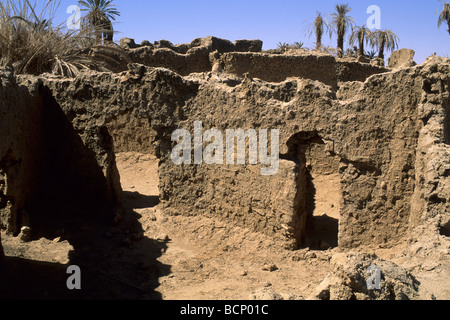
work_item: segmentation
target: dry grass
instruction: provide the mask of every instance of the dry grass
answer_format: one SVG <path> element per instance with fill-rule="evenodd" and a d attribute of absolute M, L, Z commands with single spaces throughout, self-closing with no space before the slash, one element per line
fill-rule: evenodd
<path fill-rule="evenodd" d="M 39 74 L 46 72 L 72 77 L 77 75 L 80 71 L 90 69 L 102 71 L 119 71 L 120 67 L 128 62 L 128 58 L 121 48 L 112 43 L 105 45 L 96 43 L 92 34 L 84 31 L 67 30 L 64 25 L 53 26 L 53 20 L 54 14 L 60 3 L 54 0 L 47 0 L 39 13 L 36 12 L 36 3 L 32 4 L 27 0 L 3 0 L 0 4 L 0 66 L 12 66 L 16 73 Z"/>

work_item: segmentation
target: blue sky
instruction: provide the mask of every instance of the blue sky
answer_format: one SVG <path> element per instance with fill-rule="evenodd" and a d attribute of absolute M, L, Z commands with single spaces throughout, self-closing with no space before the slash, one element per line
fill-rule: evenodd
<path fill-rule="evenodd" d="M 445 25 L 437 29 L 438 12 L 443 6 L 438 0 L 369 0 L 314 0 L 160 0 L 156 1 L 146 0 L 114 0 L 121 15 L 114 26 L 117 32 L 116 40 L 125 37 L 135 38 L 138 44 L 143 40 L 155 41 L 165 39 L 175 44 L 187 43 L 198 37 L 214 36 L 234 41 L 240 39 L 261 39 L 264 43 L 264 49 L 276 48 L 279 42 L 292 43 L 298 41 L 304 42 L 307 47 L 314 47 L 314 38 L 309 39 L 306 33 L 308 26 L 312 23 L 317 10 L 326 15 L 332 12 L 335 4 L 348 3 L 352 9 L 351 14 L 357 25 L 364 25 L 369 17 L 366 9 L 371 5 L 378 5 L 381 10 L 381 28 L 394 30 L 400 38 L 400 48 L 413 48 L 416 52 L 415 62 L 421 63 L 434 52 L 442 56 L 450 56 L 450 36 Z M 62 0 L 56 16 L 59 21 L 64 21 L 70 16 L 65 12 L 68 6 L 77 4 L 78 0 Z M 336 41 L 327 37 L 323 41 L 325 45 L 336 46 Z"/>

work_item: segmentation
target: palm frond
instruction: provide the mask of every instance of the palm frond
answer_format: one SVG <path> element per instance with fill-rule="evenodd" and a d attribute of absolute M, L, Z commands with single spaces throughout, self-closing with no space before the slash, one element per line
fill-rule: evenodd
<path fill-rule="evenodd" d="M 119 46 L 113 45 L 98 47 L 88 32 L 71 30 L 67 31 L 63 25 L 54 27 L 51 23 L 53 18 L 52 14 L 46 15 L 54 11 L 56 0 L 49 0 L 44 8 L 47 12 L 43 14 L 36 11 L 36 4 L 32 4 L 27 0 L 3 0 L 0 4 L 0 66 L 12 65 L 17 73 L 40 74 L 46 72 L 53 72 L 60 75 L 72 77 L 87 68 L 102 71 L 116 71 L 125 66 L 129 59 Z"/>
<path fill-rule="evenodd" d="M 441 1 L 439 2 L 443 3 L 443 8 L 439 16 L 438 21 L 438 28 L 439 28 L 443 25 L 441 24 L 447 23 L 448 27 L 448 31 L 450 35 L 450 3 L 449 3 L 446 1 Z"/>

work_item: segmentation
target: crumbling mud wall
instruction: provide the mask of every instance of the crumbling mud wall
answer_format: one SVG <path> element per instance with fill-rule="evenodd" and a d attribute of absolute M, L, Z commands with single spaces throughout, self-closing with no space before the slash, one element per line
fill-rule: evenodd
<path fill-rule="evenodd" d="M 130 71 L 118 74 L 92 73 L 81 76 L 72 82 L 43 79 L 64 110 L 71 110 L 73 121 L 83 127 L 95 120 L 97 125 L 105 126 L 112 136 L 124 128 L 117 125 L 117 119 L 126 115 L 138 121 L 148 121 L 150 127 L 155 131 L 153 145 L 160 162 L 159 172 L 160 176 L 161 206 L 168 214 L 205 215 L 270 235 L 288 248 L 301 246 L 308 220 L 308 203 L 311 192 L 307 183 L 308 161 L 304 153 L 313 139 L 320 140 L 329 156 L 340 160 L 338 171 L 341 194 L 339 229 L 339 247 L 355 247 L 362 244 L 385 244 L 394 243 L 408 235 L 414 215 L 411 206 L 413 196 L 422 186 L 417 184 L 416 153 L 421 131 L 425 123 L 419 107 L 427 90 L 437 91 L 434 78 L 444 79 L 438 94 L 447 94 L 446 73 L 447 59 L 432 69 L 429 64 L 372 76 L 364 82 L 350 82 L 339 91 L 318 81 L 294 78 L 278 83 L 269 83 L 249 76 L 239 77 L 228 74 L 205 73 L 183 77 L 169 70 L 130 65 Z M 280 162 L 278 174 L 271 176 L 261 176 L 261 165 L 217 165 L 204 163 L 196 165 L 175 165 L 171 158 L 171 153 L 176 144 L 170 137 L 176 129 L 184 128 L 194 136 L 194 121 L 201 121 L 205 131 L 214 128 L 224 133 L 229 129 L 278 129 L 280 133 Z M 444 115 L 438 127 L 444 137 L 448 137 L 448 116 Z M 96 93 L 88 96 L 74 94 L 80 90 Z M 439 210 L 444 210 L 446 204 L 438 200 Z M 445 101 L 435 101 L 446 109 Z M 88 116 L 76 110 L 88 110 Z M 448 186 L 444 178 L 442 185 Z"/>
<path fill-rule="evenodd" d="M 420 71 L 424 78 L 422 86 L 423 92 L 418 107 L 418 112 L 424 124 L 419 134 L 416 160 L 415 164 L 416 174 L 414 194 L 412 200 L 411 225 L 418 230 L 414 233 L 416 240 L 418 234 L 424 234 L 431 235 L 430 239 L 435 239 L 436 233 L 449 237 L 450 207 L 450 98 L 449 92 L 450 84 L 450 69 L 447 59 L 433 56 L 427 59 L 426 66 Z"/>
<path fill-rule="evenodd" d="M 373 76 L 364 83 L 354 83 L 352 89 L 343 100 L 339 100 L 332 90 L 317 82 L 294 79 L 275 85 L 246 77 L 239 85 L 232 78 L 200 80 L 199 94 L 188 105 L 193 119 L 208 119 L 207 127 L 215 127 L 222 131 L 228 128 L 279 128 L 281 132 L 281 155 L 287 155 L 293 147 L 288 143 L 296 134 L 314 132 L 326 143 L 329 153 L 341 158 L 341 166 L 339 170 L 342 195 L 339 226 L 339 245 L 343 247 L 353 247 L 363 244 L 394 243 L 409 233 L 411 213 L 411 201 L 415 188 L 416 178 L 415 163 L 419 134 L 424 124 L 418 108 L 429 78 L 447 78 L 445 67 L 431 68 L 424 66 Z M 296 187 L 289 193 L 282 188 L 257 193 L 255 180 L 260 179 L 255 168 L 255 175 L 239 181 L 248 194 L 239 199 L 252 199 L 252 204 L 239 204 L 247 220 L 254 219 L 266 232 L 294 238 L 299 245 L 305 218 L 295 209 L 303 206 L 299 193 L 304 195 L 304 187 L 292 178 L 284 181 Z M 170 166 L 170 161 L 162 163 L 161 176 L 169 181 L 160 186 L 168 208 L 175 209 L 179 203 L 190 212 L 218 212 L 211 209 L 216 203 L 232 203 L 232 195 L 218 196 L 217 192 L 205 191 L 204 184 L 192 181 L 218 181 L 213 177 L 222 176 L 223 167 L 217 166 L 214 173 L 207 173 L 197 167 L 194 175 L 190 171 L 190 167 L 175 167 L 164 169 L 165 164 Z M 280 164 L 280 175 L 289 176 L 283 172 L 296 171 L 299 178 L 303 169 L 302 160 L 294 159 L 294 168 Z M 293 207 L 282 207 L 271 202 L 273 194 L 285 194 L 282 199 Z M 196 207 L 189 206 L 188 194 L 196 194 Z M 166 178 L 171 170 L 179 171 L 176 179 Z M 441 85 L 441 94 L 448 92 L 447 85 Z M 442 120 L 438 130 L 445 131 L 446 125 Z M 276 178 L 272 177 L 271 183 L 276 186 Z M 211 192 L 218 201 L 211 201 Z M 441 209 L 445 212 L 445 204 L 440 203 Z M 180 124 L 192 131 L 188 124 Z M 175 191 L 180 180 L 179 193 Z M 176 194 L 184 194 L 178 200 Z M 436 101 L 441 105 L 445 106 L 445 102 Z M 255 214 L 262 211 L 267 215 Z M 204 196 L 205 202 L 198 199 Z"/>
<path fill-rule="evenodd" d="M 247 77 L 240 84 L 233 86 L 220 84 L 223 80 L 200 81 L 199 94 L 188 105 L 185 111 L 193 115 L 186 119 L 204 119 L 205 128 L 214 127 L 222 131 L 228 128 L 263 128 L 280 130 L 280 154 L 285 155 L 303 146 L 287 145 L 294 135 L 314 133 L 327 144 L 329 152 L 338 156 L 341 160 L 340 174 L 342 189 L 342 200 L 339 239 L 339 245 L 347 247 L 398 240 L 408 229 L 410 199 L 414 188 L 414 162 L 417 134 L 421 126 L 416 110 L 421 94 L 421 81 L 405 73 L 388 74 L 371 77 L 351 101 L 338 101 L 332 89 L 317 81 L 294 79 L 278 84 L 270 84 Z M 300 206 L 298 192 L 305 193 L 305 187 L 295 183 L 294 178 L 284 179 L 288 185 L 296 186 L 289 192 L 283 188 L 276 187 L 270 192 L 258 182 L 261 173 L 255 168 L 253 174 L 239 180 L 240 189 L 247 193 L 242 197 L 226 190 L 214 190 L 216 183 L 204 183 L 215 181 L 227 174 L 223 166 L 211 166 L 209 172 L 198 166 L 174 166 L 168 159 L 169 150 L 165 150 L 160 171 L 162 199 L 170 210 L 193 213 L 206 212 L 221 212 L 213 209 L 216 205 L 241 200 L 234 215 L 228 214 L 223 218 L 232 217 L 236 220 L 252 220 L 267 233 L 286 237 L 288 246 L 300 245 L 305 212 L 299 212 L 293 207 Z M 300 159 L 285 156 L 292 166 L 280 164 L 280 175 L 268 178 L 267 183 L 275 187 L 280 176 L 288 176 L 286 172 L 297 172 L 297 177 L 301 176 L 304 165 Z M 274 202 L 275 194 L 292 207 L 281 207 Z M 390 84 L 400 82 L 406 84 L 393 90 Z M 178 124 L 191 130 L 189 121 Z M 259 194 L 259 185 L 265 191 Z M 239 170 L 249 170 L 247 165 Z M 208 191 L 206 185 L 215 192 Z M 197 201 L 189 199 L 188 194 Z"/>
<path fill-rule="evenodd" d="M 416 64 L 414 61 L 415 51 L 411 49 L 399 49 L 401 50 L 393 51 L 389 59 L 388 67 L 391 69 L 405 68 L 415 66 Z"/>
<path fill-rule="evenodd" d="M 258 40 L 238 40 L 234 43 L 228 40 L 217 38 L 212 36 L 205 38 L 198 38 L 187 44 L 174 45 L 168 41 L 162 40 L 154 44 L 147 42 L 140 45 L 135 44 L 133 39 L 129 39 L 125 38 L 121 40 L 121 45 L 127 52 L 132 62 L 141 64 L 152 67 L 160 67 L 167 68 L 181 75 L 187 75 L 195 73 L 211 71 L 213 65 L 210 59 L 210 54 L 214 52 L 218 54 L 229 52 L 260 52 L 262 49 L 262 41 Z"/>
<path fill-rule="evenodd" d="M 311 199 L 322 190 L 315 190 L 310 183 L 311 168 L 328 162 L 338 178 L 340 197 L 338 242 L 340 247 L 356 247 L 360 245 L 394 244 L 408 235 L 411 228 L 423 225 L 428 216 L 436 216 L 435 231 L 445 232 L 448 222 L 441 212 L 448 212 L 448 172 L 445 158 L 449 139 L 448 60 L 432 60 L 420 66 L 374 75 L 363 81 L 341 83 L 340 89 L 317 80 L 294 77 L 278 82 L 268 82 L 243 71 L 242 77 L 228 72 L 207 72 L 182 76 L 170 70 L 130 63 L 128 71 L 116 74 L 91 72 L 82 74 L 73 80 L 43 76 L 38 79 L 49 95 L 41 96 L 42 106 L 53 105 L 51 110 L 40 114 L 43 120 L 52 119 L 58 124 L 43 130 L 42 147 L 49 156 L 61 147 L 61 141 L 51 141 L 52 132 L 68 132 L 61 137 L 83 149 L 79 158 L 67 150 L 56 157 L 71 164 L 74 173 L 80 167 L 101 170 L 103 185 L 90 185 L 90 190 L 104 190 L 108 195 L 120 189 L 114 161 L 114 143 L 122 150 L 135 149 L 148 150 L 149 139 L 159 162 L 159 183 L 161 207 L 167 214 L 192 216 L 203 215 L 269 235 L 282 246 L 293 249 L 303 245 L 311 213 Z M 226 164 L 174 164 L 171 154 L 178 143 L 171 138 L 176 129 L 185 129 L 194 137 L 195 122 L 201 122 L 203 132 L 213 128 L 224 134 L 230 129 L 279 131 L 279 167 L 276 175 L 262 176 L 263 164 L 230 165 Z M 25 77 L 21 79 L 31 93 L 34 81 Z M 2 162 L 12 169 L 11 158 L 2 155 Z M 135 132 L 137 138 L 133 144 L 127 136 Z M 85 155 L 92 162 L 84 164 Z M 232 54 L 249 57 L 254 54 Z M 205 138 L 201 146 L 206 147 L 208 143 Z M 429 140 L 434 145 L 428 149 Z"/>
<path fill-rule="evenodd" d="M 169 69 L 183 76 L 191 74 L 211 71 L 228 73 L 241 77 L 247 73 L 252 77 L 271 82 L 281 82 L 290 77 L 296 77 L 320 81 L 337 89 L 338 82 L 365 81 L 369 76 L 389 71 L 388 69 L 367 63 L 363 63 L 341 59 L 337 60 L 331 55 L 305 52 L 301 53 L 290 53 L 280 54 L 262 53 L 262 40 L 238 40 L 234 43 L 228 40 L 212 37 L 194 39 L 191 43 L 175 45 L 168 41 L 162 40 L 153 44 L 147 41 L 139 45 L 135 43 L 133 39 L 125 38 L 121 39 L 121 47 L 126 50 L 132 62 L 141 64 L 151 67 L 160 67 Z"/>
<path fill-rule="evenodd" d="M 138 151 L 153 152 L 157 153 L 158 137 L 163 131 L 171 132 L 175 130 L 177 121 L 184 118 L 182 107 L 187 99 L 196 92 L 197 85 L 192 82 L 188 82 L 178 75 L 166 69 L 151 68 L 138 64 L 129 64 L 129 71 L 117 74 L 90 72 L 79 77 L 72 81 L 63 81 L 53 78 L 41 78 L 45 85 L 49 87 L 58 102 L 66 114 L 70 114 L 73 122 L 78 131 L 88 127 L 105 127 L 113 139 L 114 152 Z M 87 95 L 79 94 L 86 91 Z"/>
<path fill-rule="evenodd" d="M 407 233 L 410 210 L 410 201 L 414 188 L 415 173 L 414 169 L 415 153 L 418 133 L 423 125 L 417 115 L 417 105 L 421 95 L 421 79 L 415 76 L 416 70 L 404 70 L 397 73 L 383 74 L 369 78 L 359 90 L 347 103 L 354 108 L 355 115 L 349 119 L 358 133 L 346 148 L 352 157 L 343 157 L 341 172 L 341 179 L 343 195 L 343 202 L 339 227 L 339 244 L 344 247 L 365 244 L 378 244 L 396 242 Z M 356 156 L 351 149 L 364 151 Z M 391 85 L 395 82 L 404 84 L 396 88 Z"/>
<path fill-rule="evenodd" d="M 226 53 L 220 56 L 219 62 L 222 72 L 242 76 L 247 73 L 252 77 L 261 79 L 270 82 L 280 82 L 284 81 L 289 77 L 299 77 L 307 79 L 317 80 L 335 88 L 337 87 L 337 80 L 335 66 L 336 61 L 334 57 L 330 55 L 316 55 L 312 54 L 306 55 L 275 55 L 259 53 Z"/>
<path fill-rule="evenodd" d="M 1 224 L 9 233 L 18 234 L 24 225 L 32 229 L 32 236 L 53 236 L 63 229 L 67 231 L 75 229 L 82 224 L 97 221 L 103 223 L 114 222 L 114 208 L 119 201 L 119 181 L 112 146 L 112 140 L 106 130 L 91 126 L 77 132 L 70 120 L 70 114 L 65 114 L 54 98 L 36 77 L 15 77 L 9 70 L 2 70 L 0 91 L 1 103 L 0 131 L 2 138 L 0 142 L 0 200 Z"/>
<path fill-rule="evenodd" d="M 311 53 L 297 54 L 293 55 L 285 54 L 247 53 L 224 53 L 218 60 L 219 70 L 223 72 L 241 76 L 247 73 L 252 77 L 271 82 L 280 82 L 285 80 L 290 77 L 297 77 L 307 79 L 317 80 L 336 89 L 339 82 L 360 81 L 364 82 L 370 75 L 378 74 L 389 71 L 388 69 L 365 63 L 354 62 L 341 60 L 337 61 L 336 58 L 330 55 L 319 55 Z"/>
<path fill-rule="evenodd" d="M 336 75 L 339 82 L 347 82 L 358 81 L 363 82 L 369 77 L 375 74 L 383 73 L 390 71 L 387 68 L 381 67 L 367 63 L 362 63 L 354 61 L 345 61 L 341 60 L 336 62 Z"/>
<path fill-rule="evenodd" d="M 30 199 L 39 187 L 38 172 L 42 164 L 40 159 L 34 159 L 41 151 L 43 147 L 42 107 L 42 100 L 35 92 L 31 92 L 26 88 L 18 86 L 11 70 L 0 70 L 0 97 L 1 101 L 0 134 L 2 138 L 0 144 L 0 205 L 1 225 L 11 232 L 17 232 L 22 224 L 27 224 L 29 219 L 28 207 Z"/>

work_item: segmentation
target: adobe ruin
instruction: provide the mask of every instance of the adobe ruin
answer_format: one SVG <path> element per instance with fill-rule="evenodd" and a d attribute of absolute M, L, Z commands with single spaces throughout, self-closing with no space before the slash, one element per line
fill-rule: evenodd
<path fill-rule="evenodd" d="M 158 43 L 159 47 L 130 45 L 131 41 L 123 41 L 133 62 L 125 71 L 117 73 L 88 72 L 71 79 L 48 75 L 32 76 L 14 75 L 12 70 L 2 69 L 0 92 L 1 101 L 0 184 L 0 208 L 2 225 L 11 233 L 18 234 L 22 226 L 28 226 L 39 235 L 57 234 L 58 230 L 77 221 L 80 211 L 87 217 L 112 223 L 120 213 L 120 180 L 115 163 L 115 152 L 131 150 L 155 154 L 159 159 L 159 183 L 161 207 L 166 214 L 192 216 L 202 215 L 268 235 L 281 247 L 295 249 L 305 246 L 353 248 L 362 245 L 380 244 L 391 245 L 406 237 L 445 233 L 448 228 L 450 197 L 450 116 L 450 60 L 432 56 L 422 65 L 392 70 L 365 63 L 339 60 L 329 55 L 305 53 L 283 55 L 263 53 L 259 41 L 233 43 L 210 37 L 177 48 L 169 43 Z M 170 157 L 174 142 L 170 140 L 172 132 L 180 127 L 192 132 L 194 121 L 202 121 L 206 128 L 229 129 L 280 129 L 280 170 L 276 176 L 260 176 L 260 165 L 174 165 Z M 337 227 L 322 239 L 310 235 L 310 224 L 314 216 L 317 224 L 321 218 L 314 213 L 314 194 L 327 191 L 326 187 L 337 196 L 327 204 L 332 214 L 322 217 Z M 48 207 L 48 197 L 61 200 Z M 334 183 L 320 184 L 329 178 Z M 422 229 L 421 235 L 412 231 Z"/>

